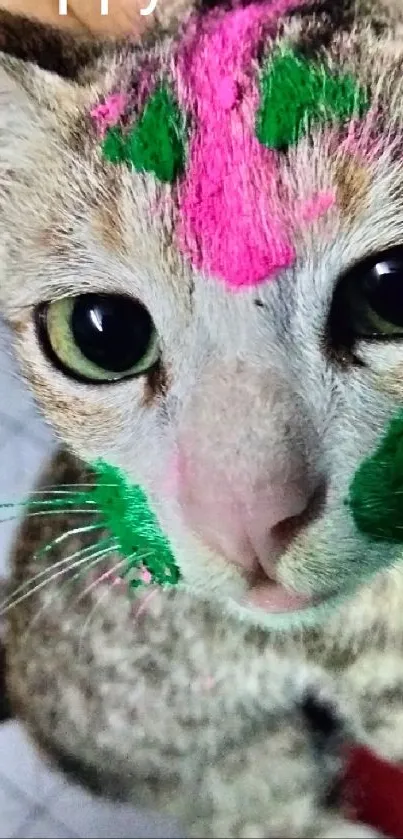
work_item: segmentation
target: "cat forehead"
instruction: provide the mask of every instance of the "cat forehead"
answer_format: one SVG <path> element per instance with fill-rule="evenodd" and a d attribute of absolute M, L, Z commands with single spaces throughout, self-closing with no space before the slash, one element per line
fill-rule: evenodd
<path fill-rule="evenodd" d="M 382 109 L 362 68 L 356 68 L 347 48 L 338 63 L 330 50 L 316 48 L 310 57 L 303 48 L 298 28 L 278 29 L 283 15 L 304 6 L 299 0 L 271 0 L 223 11 L 192 17 L 177 40 L 166 49 L 146 56 L 131 87 L 116 87 L 90 110 L 102 157 L 111 166 L 127 167 L 151 178 L 160 186 L 160 199 L 165 217 L 170 212 L 174 222 L 174 242 L 181 255 L 199 272 L 223 283 L 228 290 L 257 286 L 269 279 L 277 279 L 295 265 L 300 241 L 308 229 L 344 216 L 353 222 L 368 195 L 374 159 L 384 154 L 389 142 L 380 143 L 378 117 Z M 158 213 L 158 189 L 153 194 L 152 213 Z"/>

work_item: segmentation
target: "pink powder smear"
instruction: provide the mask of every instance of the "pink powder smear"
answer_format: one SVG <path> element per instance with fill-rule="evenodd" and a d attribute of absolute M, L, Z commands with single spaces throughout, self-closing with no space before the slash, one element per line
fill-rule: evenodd
<path fill-rule="evenodd" d="M 168 497 L 176 497 L 178 490 L 178 482 L 181 472 L 181 464 L 182 460 L 179 451 L 175 450 L 171 457 L 166 470 L 166 473 L 163 478 L 161 484 L 161 488 L 164 494 Z"/>
<path fill-rule="evenodd" d="M 137 622 L 141 616 L 147 614 L 149 607 L 151 603 L 159 593 L 158 588 L 154 588 L 146 594 L 141 596 L 133 605 L 131 611 L 131 615 Z"/>
<path fill-rule="evenodd" d="M 118 93 L 116 94 L 112 94 L 107 98 L 103 104 L 99 104 L 91 110 L 91 116 L 96 124 L 97 132 L 100 137 L 104 136 L 107 129 L 117 124 L 125 109 L 127 104 L 128 98 L 125 93 Z"/>
<path fill-rule="evenodd" d="M 296 213 L 297 219 L 303 222 L 310 223 L 322 216 L 336 203 L 336 199 L 334 193 L 330 191 L 323 191 L 308 199 L 306 199 L 298 203 L 296 207 Z"/>
<path fill-rule="evenodd" d="M 255 135 L 255 121 L 259 96 L 251 65 L 262 39 L 276 23 L 280 15 L 299 5 L 304 0 L 276 0 L 236 9 L 219 17 L 211 16 L 197 25 L 179 57 L 178 74 L 178 88 L 182 103 L 192 116 L 197 127 L 190 143 L 187 179 L 179 190 L 180 213 L 179 240 L 183 251 L 197 268 L 221 278 L 233 289 L 257 285 L 293 263 L 295 255 L 287 227 L 286 210 L 277 194 L 277 153 L 262 146 Z"/>
<path fill-rule="evenodd" d="M 152 576 L 149 570 L 144 566 L 143 565 L 139 572 L 139 578 L 145 585 L 149 585 L 150 584 L 152 580 Z"/>
<path fill-rule="evenodd" d="M 202 690 L 207 691 L 209 691 L 213 689 L 216 683 L 214 677 L 210 676 L 206 676 L 202 681 L 201 684 Z"/>

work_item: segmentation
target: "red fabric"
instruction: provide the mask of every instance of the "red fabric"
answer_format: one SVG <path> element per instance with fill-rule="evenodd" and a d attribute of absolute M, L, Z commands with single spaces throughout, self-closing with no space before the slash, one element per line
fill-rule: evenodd
<path fill-rule="evenodd" d="M 354 746 L 347 751 L 347 762 L 342 785 L 342 796 L 348 818 L 366 824 L 384 835 L 393 839 L 401 839 L 403 835 L 403 768 L 379 757 L 366 747 L 360 746 Z"/>

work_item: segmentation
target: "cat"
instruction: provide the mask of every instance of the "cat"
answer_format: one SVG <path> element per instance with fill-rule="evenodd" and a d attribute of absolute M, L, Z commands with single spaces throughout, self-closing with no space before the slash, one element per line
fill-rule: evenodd
<path fill-rule="evenodd" d="M 401 658 L 403 577 L 398 524 L 368 535 L 367 502 L 356 498 L 365 459 L 373 456 L 399 411 L 403 389 L 401 370 L 401 179 L 403 11 L 398 2 L 273 2 L 205 5 L 142 43 L 86 41 L 4 13 L 0 14 L 2 65 L 16 86 L 0 106 L 1 309 L 13 333 L 21 370 L 66 449 L 49 467 L 41 486 L 63 486 L 91 482 L 90 463 L 102 457 L 145 489 L 172 546 L 183 580 L 177 590 L 145 593 L 132 601 L 116 573 L 119 556 L 94 556 L 104 534 L 92 530 L 89 513 L 27 517 L 14 552 L 7 631 L 7 682 L 13 707 L 48 753 L 102 793 L 164 807 L 180 817 L 189 835 L 267 836 L 370 835 L 327 799 L 342 759 L 331 737 L 316 756 L 305 712 L 307 691 L 320 704 L 323 689 L 332 708 L 340 708 L 341 728 L 394 761 L 402 760 L 403 674 Z M 373 482 L 369 502 L 382 484 L 383 473 Z M 393 516 L 391 497 L 379 506 Z"/>

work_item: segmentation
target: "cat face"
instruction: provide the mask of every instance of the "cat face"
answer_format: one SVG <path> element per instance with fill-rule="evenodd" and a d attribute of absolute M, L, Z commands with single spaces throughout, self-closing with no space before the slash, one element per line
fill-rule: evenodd
<path fill-rule="evenodd" d="M 96 63 L 84 44 L 59 44 L 59 55 L 34 56 L 42 68 L 8 57 L 3 63 L 22 89 L 7 96 L 1 109 L 1 300 L 25 374 L 41 407 L 64 442 L 86 461 L 104 458 L 145 488 L 171 543 L 185 583 L 204 598 L 217 597 L 240 616 L 271 627 L 316 622 L 338 598 L 366 581 L 369 575 L 400 559 L 399 543 L 374 541 L 361 532 L 346 502 L 356 470 L 372 452 L 401 403 L 403 391 L 403 296 L 398 284 L 403 270 L 402 116 L 401 51 L 392 26 L 351 17 L 347 6 L 336 27 L 332 10 L 284 3 L 237 8 L 190 21 L 180 38 L 142 49 L 94 45 Z M 7 52 L 13 52 L 12 20 L 5 14 L 0 20 Z M 278 12 L 289 14 L 285 25 Z"/>

